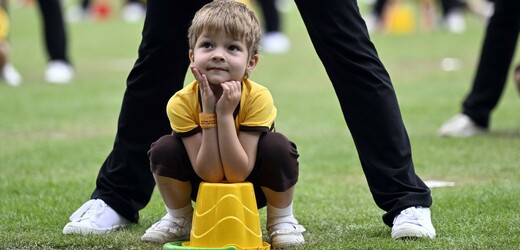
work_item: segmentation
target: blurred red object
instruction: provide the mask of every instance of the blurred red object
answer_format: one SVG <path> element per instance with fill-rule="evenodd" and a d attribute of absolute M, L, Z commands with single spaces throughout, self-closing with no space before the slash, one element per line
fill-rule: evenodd
<path fill-rule="evenodd" d="M 100 21 L 106 20 L 110 18 L 112 13 L 112 7 L 107 1 L 103 0 L 99 0 L 94 2 L 91 8 L 93 17 L 96 20 L 102 20 Z"/>

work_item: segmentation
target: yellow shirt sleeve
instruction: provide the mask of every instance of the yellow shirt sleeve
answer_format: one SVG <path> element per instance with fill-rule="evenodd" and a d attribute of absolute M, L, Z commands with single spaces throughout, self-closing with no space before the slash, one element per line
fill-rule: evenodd
<path fill-rule="evenodd" d="M 172 128 L 174 132 L 181 135 L 187 133 L 189 133 L 199 128 L 199 124 L 198 115 L 200 112 L 200 108 L 198 104 L 197 86 L 194 82 L 192 83 L 176 93 L 169 101 L 167 105 L 167 114 Z"/>
<path fill-rule="evenodd" d="M 4 41 L 7 37 L 9 33 L 9 19 L 7 14 L 3 8 L 1 6 L 0 9 L 0 41 Z"/>

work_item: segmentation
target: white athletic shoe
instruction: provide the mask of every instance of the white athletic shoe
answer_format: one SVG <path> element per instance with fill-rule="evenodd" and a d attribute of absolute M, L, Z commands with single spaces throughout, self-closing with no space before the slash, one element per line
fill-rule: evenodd
<path fill-rule="evenodd" d="M 290 42 L 287 36 L 281 32 L 270 32 L 266 34 L 265 34 L 261 41 L 261 46 L 264 52 L 269 53 L 275 54 L 279 54 L 286 53 L 290 48 Z"/>
<path fill-rule="evenodd" d="M 74 23 L 78 23 L 80 22 L 87 21 L 91 18 L 91 14 L 90 9 L 84 9 L 82 6 L 78 5 L 74 5 L 70 7 L 69 7 L 66 14 L 66 18 L 67 22 Z"/>
<path fill-rule="evenodd" d="M 463 11 L 455 10 L 447 14 L 444 21 L 445 26 L 449 32 L 458 34 L 463 33 L 466 29 L 466 23 L 465 18 L 462 12 Z"/>
<path fill-rule="evenodd" d="M 71 65 L 67 62 L 60 60 L 53 60 L 48 63 L 47 66 L 44 76 L 46 81 L 49 83 L 56 84 L 65 84 L 69 83 L 72 79 L 74 75 L 74 71 Z"/>
<path fill-rule="evenodd" d="M 12 64 L 8 63 L 7 64 L 6 63 L 1 71 L 1 77 L 8 85 L 13 86 L 18 86 L 21 84 L 22 78 L 18 71 L 16 70 Z"/>
<path fill-rule="evenodd" d="M 271 240 L 271 246 L 276 249 L 280 248 L 293 247 L 301 245 L 305 243 L 305 241 L 302 233 L 306 231 L 306 230 L 303 226 L 299 225 L 297 220 L 293 217 L 287 217 L 283 218 L 268 219 L 268 235 Z"/>
<path fill-rule="evenodd" d="M 189 240 L 192 223 L 192 216 L 191 212 L 188 216 L 182 217 L 172 217 L 171 215 L 167 214 L 159 221 L 152 225 L 145 233 L 141 238 L 142 241 L 152 242 L 161 244 L 173 241 L 182 241 Z"/>
<path fill-rule="evenodd" d="M 121 216 L 116 212 L 101 199 L 91 199 L 84 204 L 70 216 L 70 221 L 63 229 L 63 234 L 78 234 L 82 235 L 97 234 L 105 234 L 117 229 L 127 226 L 130 222 Z"/>
<path fill-rule="evenodd" d="M 136 3 L 130 3 L 125 5 L 122 9 L 122 16 L 125 22 L 130 23 L 135 23 L 140 21 L 143 20 L 146 14 L 146 10 L 144 6 L 142 4 Z"/>
<path fill-rule="evenodd" d="M 411 207 L 404 210 L 398 215 L 394 218 L 391 234 L 392 239 L 410 238 L 436 238 L 436 233 L 431 221 L 431 217 L 429 208 L 417 207 Z"/>
<path fill-rule="evenodd" d="M 438 133 L 439 136 L 454 137 L 470 137 L 476 135 L 487 133 L 489 129 L 482 127 L 478 126 L 470 117 L 464 114 L 459 114 L 444 123 L 439 130 Z"/>

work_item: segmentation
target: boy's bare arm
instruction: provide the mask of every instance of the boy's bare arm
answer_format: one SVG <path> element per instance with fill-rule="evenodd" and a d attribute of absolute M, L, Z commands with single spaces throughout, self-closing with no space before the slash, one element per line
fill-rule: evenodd
<path fill-rule="evenodd" d="M 253 169 L 256 157 L 257 146 L 260 135 L 260 133 L 256 133 L 240 132 L 240 136 L 237 135 L 234 125 L 233 115 L 229 115 L 227 116 L 219 116 L 218 125 L 219 146 L 223 169 L 226 180 L 230 182 L 242 182 L 247 178 Z"/>
<path fill-rule="evenodd" d="M 205 129 L 204 133 L 198 133 L 192 136 L 182 138 L 183 143 L 190 159 L 192 166 L 199 177 L 208 182 L 222 182 L 224 179 L 224 175 L 218 147 L 217 130 L 215 127 L 210 129 Z"/>

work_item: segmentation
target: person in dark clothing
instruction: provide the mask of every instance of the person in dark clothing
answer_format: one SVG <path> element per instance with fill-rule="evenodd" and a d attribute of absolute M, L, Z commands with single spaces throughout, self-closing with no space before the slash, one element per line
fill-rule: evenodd
<path fill-rule="evenodd" d="M 491 113 L 496 106 L 503 92 L 507 77 L 517 45 L 518 37 L 520 29 L 520 1 L 516 0 L 501 0 L 495 2 L 495 10 L 488 23 L 481 51 L 480 58 L 471 90 L 462 103 L 462 112 L 445 122 L 438 131 L 439 136 L 456 137 L 468 137 L 489 132 Z"/>
<path fill-rule="evenodd" d="M 393 86 L 387 71 L 379 58 L 375 47 L 371 41 L 365 24 L 360 14 L 356 0 L 296 0 L 296 4 L 318 55 L 323 64 L 336 92 L 344 117 L 352 136 L 375 203 L 384 211 L 383 222 L 392 228 L 392 238 L 415 237 L 435 238 L 436 233 L 431 221 L 429 208 L 432 203 L 431 191 L 415 173 L 410 144 Z M 155 184 L 150 168 L 147 154 L 151 144 L 165 134 L 171 133 L 171 128 L 164 110 L 170 97 L 181 88 L 189 65 L 187 31 L 195 12 L 210 1 L 206 0 L 176 1 L 148 0 L 138 59 L 128 77 L 118 123 L 118 128 L 113 149 L 101 167 L 91 199 L 71 216 L 71 221 L 64 227 L 63 234 L 102 234 L 138 221 L 140 211 L 150 200 Z"/>

